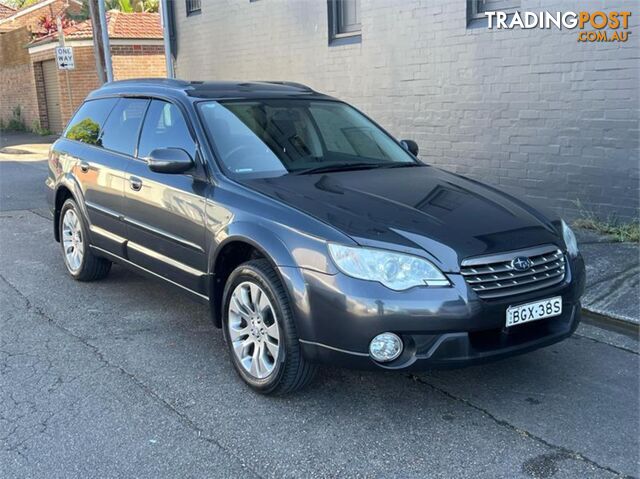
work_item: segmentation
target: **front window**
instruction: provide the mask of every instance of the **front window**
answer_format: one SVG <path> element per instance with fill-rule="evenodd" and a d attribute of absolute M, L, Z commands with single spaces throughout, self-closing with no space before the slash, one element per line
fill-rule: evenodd
<path fill-rule="evenodd" d="M 243 175 L 247 177 L 268 177 L 295 174 L 311 173 L 315 171 L 416 165 L 414 158 L 388 135 L 355 109 L 343 103 L 335 101 L 283 100 L 271 100 L 200 102 L 199 109 L 204 123 L 224 168 L 233 175 Z"/>

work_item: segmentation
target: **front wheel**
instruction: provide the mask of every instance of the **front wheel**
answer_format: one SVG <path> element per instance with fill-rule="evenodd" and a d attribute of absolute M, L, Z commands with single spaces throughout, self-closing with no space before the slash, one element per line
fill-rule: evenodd
<path fill-rule="evenodd" d="M 59 226 L 60 238 L 65 265 L 69 273 L 78 281 L 91 281 L 105 278 L 110 270 L 112 263 L 106 259 L 95 256 L 89 246 L 88 227 L 76 202 L 72 199 L 67 199 L 61 209 Z"/>
<path fill-rule="evenodd" d="M 225 286 L 223 297 L 223 331 L 234 367 L 242 379 L 255 390 L 264 394 L 283 394 L 299 390 L 311 381 L 317 368 L 302 356 L 288 298 L 278 276 L 267 260 L 261 259 L 247 262 L 241 265 L 232 272 Z"/>

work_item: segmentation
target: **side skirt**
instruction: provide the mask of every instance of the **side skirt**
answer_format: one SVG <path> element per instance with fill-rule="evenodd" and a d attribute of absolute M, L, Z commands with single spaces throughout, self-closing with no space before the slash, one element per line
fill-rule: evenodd
<path fill-rule="evenodd" d="M 136 264 L 126 259 L 116 255 L 99 247 L 90 244 L 90 247 L 97 255 L 108 259 L 143 275 L 155 279 L 160 279 L 186 293 L 198 302 L 205 304 L 209 304 L 209 297 L 201 294 L 175 282 Z"/>

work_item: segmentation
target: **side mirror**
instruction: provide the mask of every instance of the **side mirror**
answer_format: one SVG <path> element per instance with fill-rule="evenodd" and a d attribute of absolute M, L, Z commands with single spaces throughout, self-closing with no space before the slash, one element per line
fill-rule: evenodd
<path fill-rule="evenodd" d="M 194 166 L 194 162 L 190 155 L 184 150 L 177 148 L 162 148 L 153 150 L 147 159 L 148 166 L 150 170 L 159 173 L 173 174 L 182 173 L 190 169 Z"/>
<path fill-rule="evenodd" d="M 419 152 L 419 148 L 417 143 L 415 141 L 407 139 L 405 139 L 400 142 L 405 149 L 415 156 L 417 156 Z"/>

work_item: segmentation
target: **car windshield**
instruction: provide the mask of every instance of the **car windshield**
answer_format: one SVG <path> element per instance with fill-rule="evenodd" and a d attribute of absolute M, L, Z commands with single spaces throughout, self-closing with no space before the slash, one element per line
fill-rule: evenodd
<path fill-rule="evenodd" d="M 199 103 L 201 117 L 219 157 L 226 170 L 234 176 L 253 177 L 271 177 L 283 175 L 382 167 L 412 166 L 417 164 L 414 158 L 387 134 L 355 109 L 339 101 L 270 99 L 245 101 L 207 101 Z"/>

